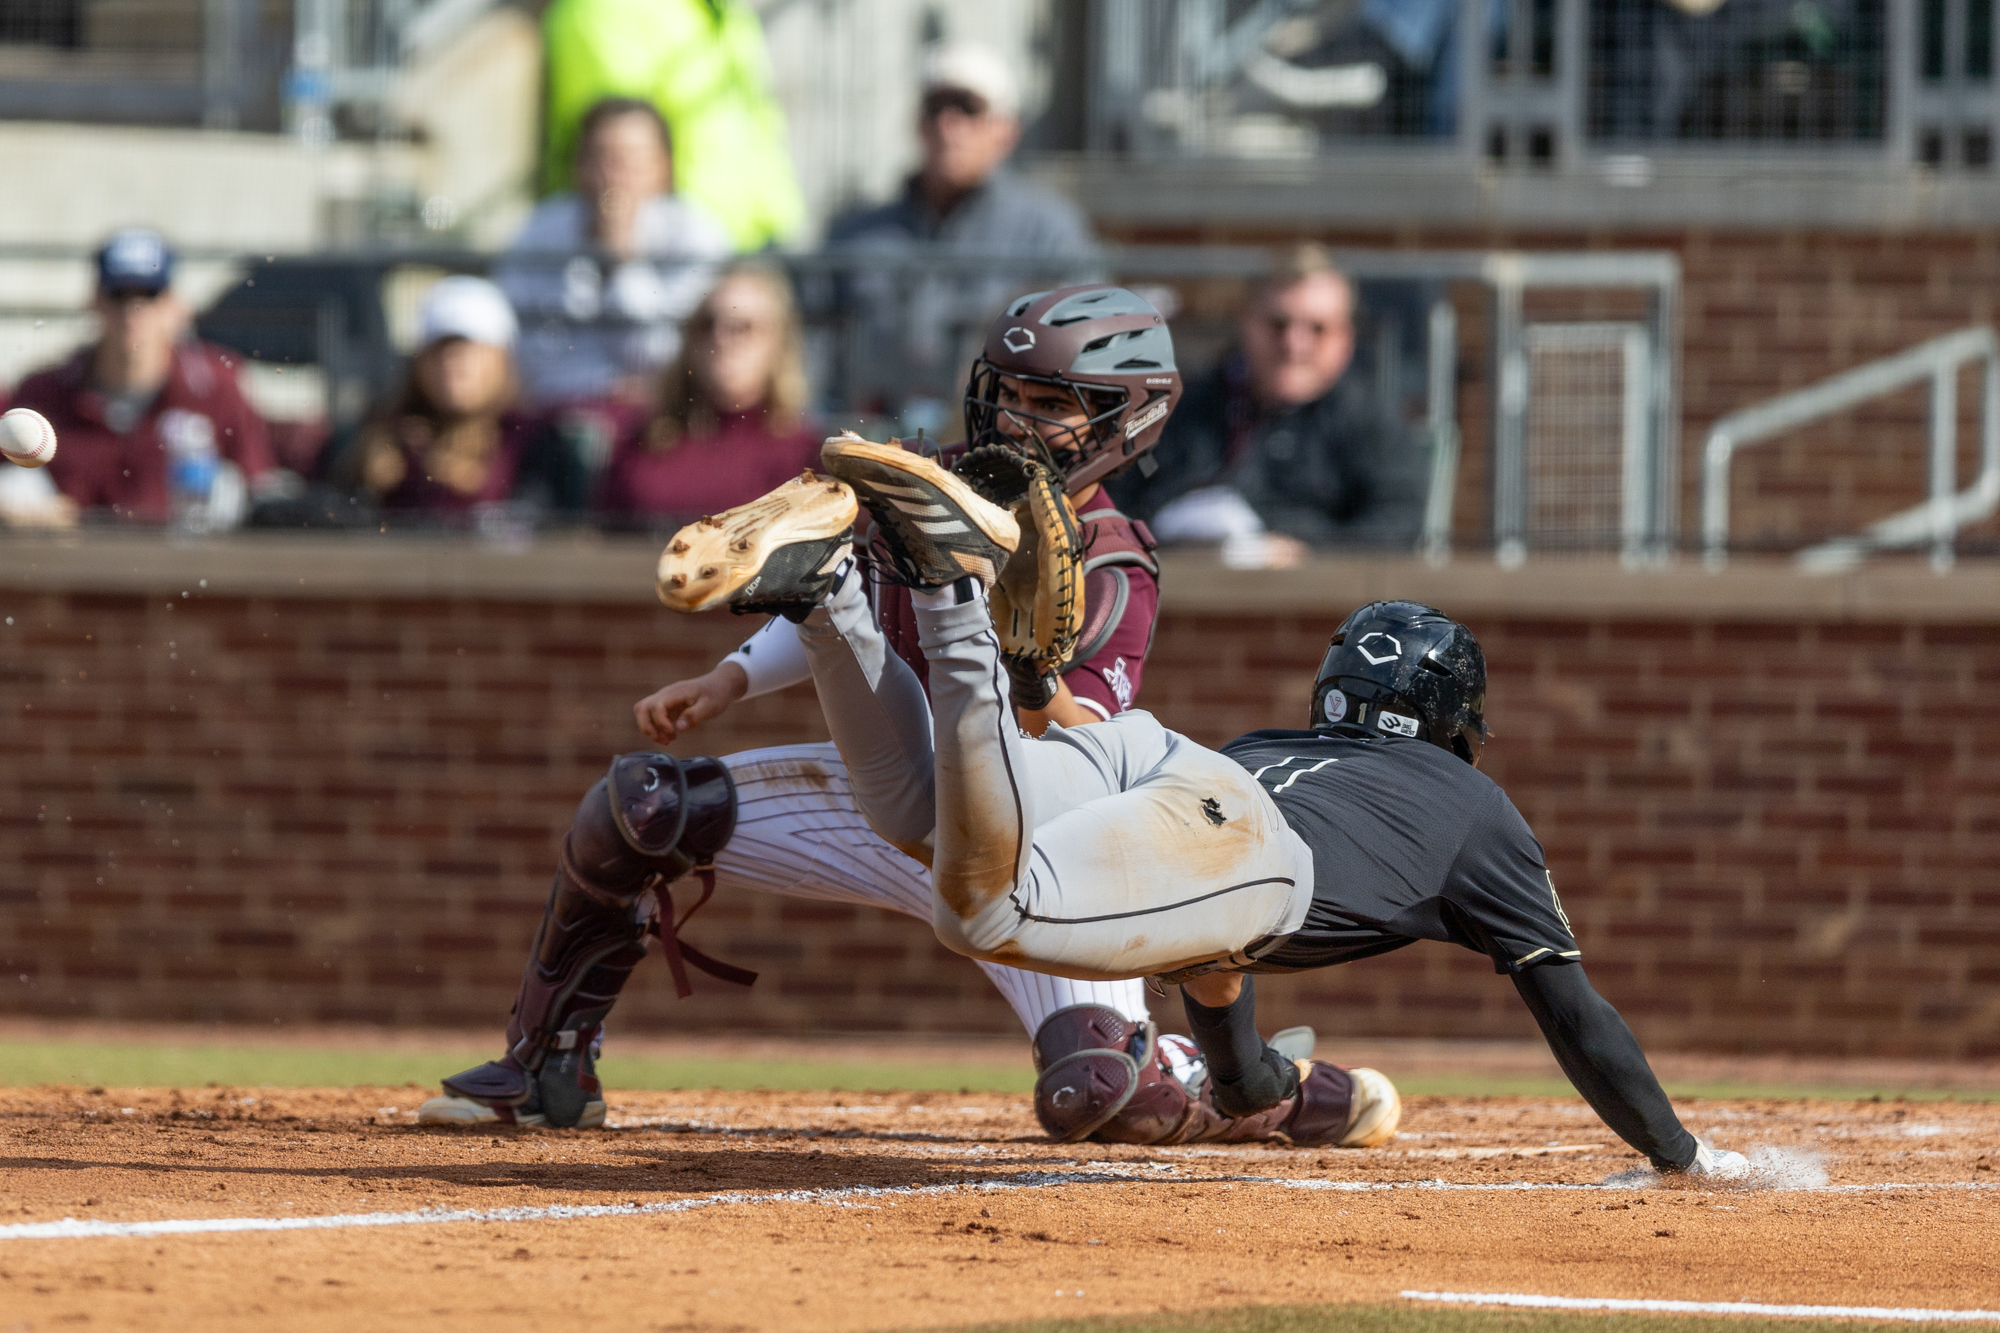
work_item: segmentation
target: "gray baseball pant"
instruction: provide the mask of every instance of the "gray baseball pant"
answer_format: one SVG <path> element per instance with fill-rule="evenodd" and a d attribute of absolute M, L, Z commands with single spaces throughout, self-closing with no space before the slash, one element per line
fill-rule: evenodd
<path fill-rule="evenodd" d="M 829 729 L 846 764 L 857 806 L 884 839 L 932 866 L 933 926 L 945 945 L 969 957 L 1082 980 L 1130 978 L 1247 956 L 1253 945 L 1298 930 L 1313 896 L 1311 853 L 1246 769 L 1133 711 L 1107 722 L 1025 736 L 1015 722 L 985 599 L 916 614 L 930 675 L 929 704 L 913 674 L 888 648 L 853 577 L 800 627 Z"/>

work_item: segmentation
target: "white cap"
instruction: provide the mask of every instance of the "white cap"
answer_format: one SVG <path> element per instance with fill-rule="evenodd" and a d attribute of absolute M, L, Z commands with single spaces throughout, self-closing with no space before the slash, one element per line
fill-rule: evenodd
<path fill-rule="evenodd" d="M 939 89 L 957 89 L 972 93 L 985 101 L 993 112 L 1011 116 L 1019 113 L 1020 99 L 1018 82 L 1009 63 L 991 48 L 973 43 L 952 43 L 933 46 L 926 52 L 923 67 L 922 90 L 926 94 Z"/>
<path fill-rule="evenodd" d="M 454 337 L 511 350 L 517 337 L 517 321 L 509 301 L 497 285 L 483 278 L 461 275 L 448 277 L 436 282 L 424 296 L 419 312 L 419 346 L 426 347 L 442 339 Z"/>

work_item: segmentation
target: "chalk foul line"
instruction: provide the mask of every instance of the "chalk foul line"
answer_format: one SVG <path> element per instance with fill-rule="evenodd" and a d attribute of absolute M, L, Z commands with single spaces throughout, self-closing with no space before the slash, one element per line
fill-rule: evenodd
<path fill-rule="evenodd" d="M 638 1204 L 520 1206 L 494 1209 L 426 1209 L 408 1212 L 320 1215 L 287 1218 L 251 1217 L 104 1222 L 64 1218 L 56 1222 L 0 1224 L 0 1241 L 63 1239 L 134 1238 L 179 1235 L 469 1223 L 502 1223 L 668 1215 L 721 1206 L 791 1203 L 818 1204 L 847 1208 L 871 1208 L 868 1199 L 1036 1189 L 1068 1185 L 1127 1185 L 1150 1180 L 1185 1185 L 1222 1184 L 1270 1185 L 1293 1189 L 1356 1192 L 1415 1190 L 1443 1192 L 1553 1192 L 1621 1190 L 1628 1187 L 1582 1183 L 1534 1182 L 1455 1183 L 1441 1180 L 1369 1181 L 1266 1177 L 1241 1174 L 1197 1177 L 1161 1173 L 1156 1163 L 1137 1162 L 1130 1165 L 1103 1163 L 1098 1170 L 1062 1172 L 1030 1171 L 1007 1176 L 919 1186 L 859 1186 L 767 1192 L 728 1191 L 685 1199 Z M 1931 1182 L 1927 1183 L 1831 1186 L 1803 1193 L 2000 1189 L 2000 1182 Z M 1470 1300 L 1467 1296 L 1431 1294 L 1435 1299 Z M 1565 1298 L 1519 1297 L 1524 1300 Z"/>
<path fill-rule="evenodd" d="M 1596 1310 L 1683 1314 L 1755 1315 L 1785 1317 L 1845 1318 L 1911 1322 L 2000 1322 L 2000 1311 L 1915 1308 L 1721 1302 L 1645 1299 L 1579 1298 L 1528 1294 L 1432 1292 L 1408 1290 L 1398 1293 L 1406 1299 L 1455 1304 L 1573 1310 Z"/>
<path fill-rule="evenodd" d="M 0 1225 L 0 1240 L 131 1238 L 211 1233 L 258 1232 L 463 1223 L 493 1223 L 666 1215 L 734 1204 L 815 1203 L 847 1207 L 868 1207 L 862 1200 L 880 1197 L 909 1197 L 957 1192 L 1039 1188 L 1067 1184 L 1130 1183 L 1131 1177 L 1098 1173 L 1034 1173 L 993 1180 L 922 1186 L 867 1186 L 757 1193 L 735 1191 L 647 1204 L 526 1206 L 494 1209 L 428 1209 L 410 1212 L 322 1215 L 287 1218 L 248 1217 L 120 1222 L 99 1222 L 65 1218 L 55 1222 Z"/>

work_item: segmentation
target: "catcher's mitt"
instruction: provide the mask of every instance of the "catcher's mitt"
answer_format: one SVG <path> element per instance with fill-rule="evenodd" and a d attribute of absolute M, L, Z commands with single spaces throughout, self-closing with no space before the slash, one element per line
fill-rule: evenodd
<path fill-rule="evenodd" d="M 1014 700 L 1024 708 L 1044 708 L 1055 693 L 1055 677 L 1075 653 L 1084 616 L 1083 541 L 1079 524 L 1058 476 L 1025 458 L 1024 496 L 1013 508 L 1022 533 L 1020 544 L 1003 569 L 990 594 L 991 611 L 1004 658 L 1014 682 Z"/>

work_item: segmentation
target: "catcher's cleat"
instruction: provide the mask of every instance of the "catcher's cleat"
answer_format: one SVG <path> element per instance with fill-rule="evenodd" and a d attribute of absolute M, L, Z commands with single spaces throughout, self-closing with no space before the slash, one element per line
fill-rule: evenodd
<path fill-rule="evenodd" d="M 1017 705 L 1031 709 L 1046 707 L 1055 694 L 1058 673 L 1074 658 L 1084 614 L 1083 543 L 1075 513 L 1056 476 L 1035 463 L 1028 463 L 1023 497 L 1013 509 L 1020 528 L 1019 544 L 1004 565 L 991 594 L 991 612 Z"/>
<path fill-rule="evenodd" d="M 989 589 L 1020 542 L 1020 526 L 1007 510 L 981 497 L 972 487 L 931 460 L 892 445 L 874 444 L 848 432 L 825 441 L 821 460 L 828 471 L 847 484 L 872 515 L 896 581 L 922 591 L 944 587 L 970 576 Z"/>
<path fill-rule="evenodd" d="M 1349 1117 L 1346 1129 L 1336 1141 L 1337 1146 L 1352 1148 L 1373 1148 L 1393 1138 L 1400 1122 L 1401 1107 L 1400 1096 L 1393 1084 L 1380 1072 L 1367 1068 L 1354 1068 L 1345 1071 L 1352 1083 L 1349 1099 Z M 1334 1069 L 1338 1067 L 1302 1060 L 1302 1089 L 1310 1082 L 1312 1069 Z"/>
<path fill-rule="evenodd" d="M 726 605 L 736 613 L 765 612 L 802 620 L 834 585 L 836 569 L 849 552 L 858 505 L 853 491 L 844 483 L 807 471 L 799 478 L 788 481 L 760 498 L 681 528 L 664 551 L 658 564 L 657 589 L 660 600 L 674 610 L 692 613 Z"/>
<path fill-rule="evenodd" d="M 540 1070 L 528 1071 L 509 1055 L 442 1080 L 444 1095 L 426 1100 L 418 1110 L 418 1124 L 473 1125 L 510 1124 L 525 1127 L 602 1128 L 607 1108 L 594 1072 L 595 1026 L 574 1034 L 584 1039 L 566 1051 L 552 1052 Z"/>
<path fill-rule="evenodd" d="M 474 1099 L 448 1094 L 428 1099 L 419 1109 L 417 1123 L 424 1125 L 451 1125 L 482 1126 L 509 1124 L 525 1128 L 546 1127 L 550 1125 L 547 1114 L 525 1105 L 517 1107 L 507 1103 L 490 1104 Z M 587 1104 L 583 1116 L 571 1127 L 583 1129 L 603 1128 L 606 1104 L 600 1100 Z"/>

